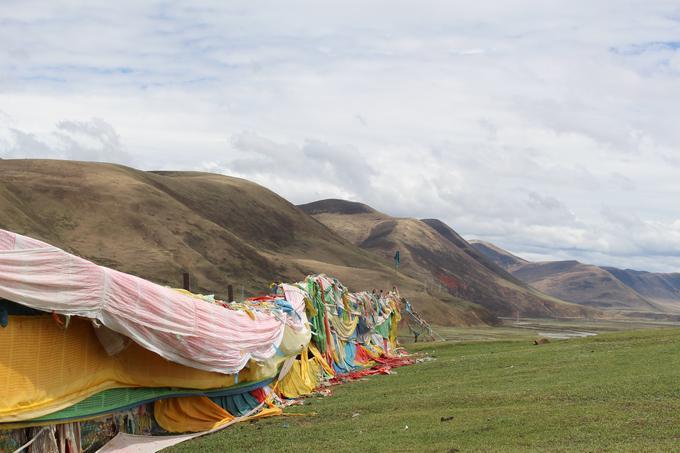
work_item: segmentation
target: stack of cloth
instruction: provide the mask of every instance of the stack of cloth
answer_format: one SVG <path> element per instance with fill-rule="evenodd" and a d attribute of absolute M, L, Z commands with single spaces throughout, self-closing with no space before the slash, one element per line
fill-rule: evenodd
<path fill-rule="evenodd" d="M 371 368 L 388 372 L 391 365 L 398 365 L 396 337 L 400 300 L 397 291 L 382 294 L 349 292 L 340 282 L 324 275 L 310 276 L 297 284 L 276 284 L 271 295 L 238 302 L 226 301 L 158 285 L 141 278 L 98 265 L 43 242 L 0 229 L 0 450 L 6 451 L 30 441 L 29 451 L 77 451 L 94 449 L 118 433 L 155 434 L 211 431 L 241 420 L 281 414 L 282 400 L 311 394 L 320 384 Z"/>

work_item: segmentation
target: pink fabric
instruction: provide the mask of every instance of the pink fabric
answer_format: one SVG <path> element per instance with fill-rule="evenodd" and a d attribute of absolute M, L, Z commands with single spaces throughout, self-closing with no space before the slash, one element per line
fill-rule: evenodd
<path fill-rule="evenodd" d="M 264 360 L 273 356 L 282 339 L 285 324 L 296 324 L 299 320 L 288 319 L 282 311 L 254 311 L 256 320 L 252 319 L 245 313 L 205 302 L 137 277 L 100 266 L 45 243 L 0 229 L 0 297 L 40 310 L 96 319 L 109 328 L 129 337 L 142 346 L 172 361 L 196 368 L 230 374 L 238 372 L 245 366 L 249 359 Z M 304 316 L 304 301 L 300 309 Z"/>
<path fill-rule="evenodd" d="M 281 285 L 286 299 L 291 305 L 296 312 L 301 313 L 305 313 L 306 309 L 304 298 L 307 296 L 307 292 L 296 286 L 285 283 Z"/>

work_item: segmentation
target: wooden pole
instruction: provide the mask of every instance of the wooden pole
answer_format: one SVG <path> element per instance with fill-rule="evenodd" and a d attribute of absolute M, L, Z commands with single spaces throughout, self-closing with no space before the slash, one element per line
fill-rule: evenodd
<path fill-rule="evenodd" d="M 184 272 L 183 275 L 183 288 L 188 291 L 191 291 L 191 282 L 190 275 L 188 272 Z"/>
<path fill-rule="evenodd" d="M 234 301 L 234 296 L 233 287 L 230 283 L 228 286 L 227 284 L 228 298 L 228 302 L 230 302 Z"/>

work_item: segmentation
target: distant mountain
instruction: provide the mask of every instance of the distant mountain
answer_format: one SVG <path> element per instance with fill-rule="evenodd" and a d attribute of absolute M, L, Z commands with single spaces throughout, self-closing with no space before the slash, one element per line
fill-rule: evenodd
<path fill-rule="evenodd" d="M 470 243 L 474 249 L 497 265 L 510 272 L 521 267 L 522 266 L 529 263 L 529 261 L 516 256 L 507 251 L 500 248 L 491 243 L 478 240 L 471 240 Z"/>
<path fill-rule="evenodd" d="M 658 305 L 676 310 L 680 310 L 680 273 L 654 273 L 643 271 L 639 271 L 628 269 L 624 270 L 612 267 L 601 267 L 613 275 L 623 283 L 637 292 L 637 293 Z"/>
<path fill-rule="evenodd" d="M 589 312 L 577 306 L 540 293 L 516 278 L 482 254 L 447 225 L 436 219 L 419 220 L 411 218 L 395 218 L 380 212 L 364 204 L 334 199 L 328 199 L 299 206 L 302 210 L 311 215 L 343 238 L 379 257 L 385 264 L 392 264 L 396 250 L 400 252 L 401 259 L 400 272 L 423 282 L 431 289 L 437 289 L 484 307 L 498 316 L 513 316 L 517 314 L 524 316 L 582 316 Z"/>
<path fill-rule="evenodd" d="M 273 280 L 296 281 L 311 273 L 326 272 L 356 290 L 376 288 L 389 289 L 396 284 L 427 319 L 443 324 L 461 325 L 494 322 L 495 318 L 488 310 L 434 289 L 407 275 L 396 272 L 390 264 L 344 239 L 275 193 L 247 180 L 215 174 L 192 172 L 144 172 L 120 165 L 48 160 L 1 160 L 0 165 L 0 228 L 38 238 L 98 263 L 170 286 L 180 286 L 182 272 L 186 270 L 193 276 L 193 290 L 226 297 L 226 286 L 232 283 L 239 298 L 242 288 L 246 295 L 265 291 Z"/>
<path fill-rule="evenodd" d="M 658 274 L 584 264 L 577 261 L 528 262 L 492 244 L 474 240 L 473 245 L 478 251 L 506 269 L 515 277 L 545 293 L 577 304 L 602 309 L 611 309 L 633 313 L 664 313 L 675 314 L 680 313 L 680 274 Z"/>
<path fill-rule="evenodd" d="M 582 305 L 591 306 L 603 309 L 613 308 L 640 311 L 656 311 L 657 307 L 605 270 L 596 266 L 584 264 L 574 261 L 559 261 L 555 262 L 528 263 L 514 270 L 513 275 L 546 293 Z"/>

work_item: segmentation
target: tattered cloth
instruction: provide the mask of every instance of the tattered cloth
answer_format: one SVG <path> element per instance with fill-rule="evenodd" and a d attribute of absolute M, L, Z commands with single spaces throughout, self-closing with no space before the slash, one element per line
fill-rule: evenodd
<path fill-rule="evenodd" d="M 0 297 L 43 311 L 95 319 L 109 328 L 130 338 L 143 347 L 167 359 L 190 367 L 227 374 L 238 373 L 251 359 L 264 360 L 274 356 L 283 338 L 285 325 L 305 322 L 304 303 L 293 307 L 296 313 L 289 315 L 279 310 L 248 313 L 208 303 L 137 277 L 100 266 L 40 241 L 0 229 Z"/>
<path fill-rule="evenodd" d="M 105 400 L 102 392 L 112 389 L 126 388 L 135 389 L 152 389 L 171 388 L 181 394 L 183 389 L 205 390 L 230 388 L 274 377 L 277 368 L 259 367 L 252 364 L 237 375 L 227 375 L 192 368 L 168 361 L 134 343 L 116 356 L 109 356 L 95 335 L 95 328 L 86 319 L 73 319 L 67 329 L 60 328 L 49 315 L 39 316 L 11 316 L 8 327 L 0 329 L 0 423 L 19 422 L 38 418 L 72 406 L 89 397 Z"/>

